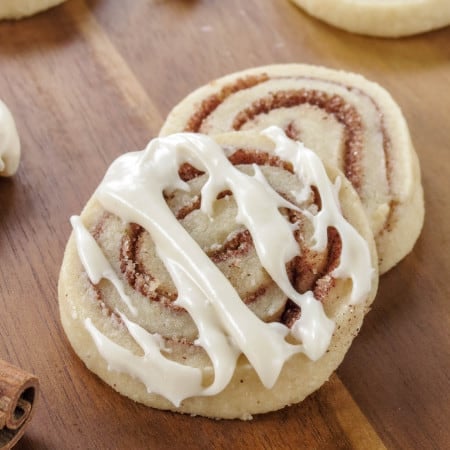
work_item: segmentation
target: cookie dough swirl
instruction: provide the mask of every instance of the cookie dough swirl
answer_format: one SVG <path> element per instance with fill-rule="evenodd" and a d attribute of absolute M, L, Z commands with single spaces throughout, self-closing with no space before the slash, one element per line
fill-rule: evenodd
<path fill-rule="evenodd" d="M 184 133 L 154 140 L 145 151 L 127 154 L 115 161 L 80 217 L 71 218 L 74 231 L 66 250 L 59 283 L 60 310 L 63 326 L 74 348 L 89 368 L 124 395 L 151 406 L 219 418 L 250 418 L 252 414 L 274 410 L 299 401 L 319 387 L 338 366 L 360 326 L 377 288 L 376 254 L 371 233 L 357 196 L 345 178 L 331 169 L 332 185 L 317 155 L 287 137 L 281 129 L 274 126 L 263 133 L 233 133 L 212 139 L 198 134 Z"/>
<path fill-rule="evenodd" d="M 314 66 L 292 64 L 260 67 L 226 76 L 198 89 L 181 101 L 170 113 L 161 131 L 161 136 L 181 131 L 199 132 L 212 135 L 233 130 L 261 130 L 270 125 L 278 125 L 292 138 L 300 140 L 315 151 L 328 164 L 338 167 L 346 176 L 360 196 L 375 235 L 379 257 L 380 272 L 384 273 L 405 256 L 412 248 L 421 230 L 424 215 L 423 198 L 418 160 L 412 145 L 407 125 L 399 108 L 386 90 L 358 75 Z"/>

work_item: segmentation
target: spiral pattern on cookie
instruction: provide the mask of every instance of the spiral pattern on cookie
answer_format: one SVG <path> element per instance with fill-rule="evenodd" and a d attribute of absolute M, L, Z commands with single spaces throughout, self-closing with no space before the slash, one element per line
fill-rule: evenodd
<path fill-rule="evenodd" d="M 299 401 L 321 386 L 340 363 L 360 327 L 377 289 L 376 253 L 373 238 L 359 199 L 348 181 L 335 168 L 326 171 L 314 153 L 305 149 L 320 174 L 314 181 L 303 174 L 289 145 L 300 146 L 276 128 L 269 139 L 256 132 L 229 133 L 213 139 L 192 134 L 185 138 L 212 144 L 201 149 L 207 163 L 203 166 L 194 158 L 195 167 L 168 152 L 166 161 L 176 174 L 176 187 L 145 198 L 145 189 L 135 199 L 136 186 L 122 185 L 128 194 L 116 193 L 121 200 L 116 209 L 107 206 L 106 186 L 119 187 L 109 177 L 127 178 L 131 166 L 124 172 L 121 163 L 132 157 L 140 168 L 153 168 L 141 180 L 160 176 L 144 157 L 159 159 L 159 153 L 133 152 L 113 163 L 101 185 L 80 216 L 71 220 L 75 230 L 66 249 L 59 282 L 59 297 L 62 323 L 74 350 L 92 371 L 124 395 L 150 406 L 211 417 L 248 419 L 252 414 L 275 410 Z M 145 205 L 145 213 L 154 216 L 155 222 L 132 221 L 120 205 L 127 203 Z M 250 202 L 243 204 L 243 198 L 250 198 L 252 210 L 260 218 L 247 222 L 243 215 Z M 273 206 L 274 222 L 259 210 L 267 211 L 264 201 Z M 212 292 L 206 290 L 217 269 L 220 275 Z M 156 233 L 162 223 L 168 229 L 163 240 Z M 174 249 L 179 266 L 174 266 L 167 257 Z M 172 141 L 168 137 L 158 149 L 165 152 Z M 268 244 L 266 255 L 260 252 L 262 239 Z M 260 194 L 246 197 L 250 185 Z M 180 266 L 185 254 L 192 266 Z M 278 258 L 284 251 L 289 247 L 289 258 Z M 228 181 L 224 184 L 219 180 L 224 170 Z M 260 234 L 269 222 L 270 234 Z M 173 267 L 182 269 L 181 282 Z M 238 188 L 230 181 L 240 179 Z M 213 209 L 205 207 L 208 197 Z M 218 162 L 214 169 L 208 164 L 212 161 Z M 196 280 L 194 285 L 183 273 Z M 354 266 L 354 257 L 362 263 Z"/>
<path fill-rule="evenodd" d="M 358 75 L 312 66 L 291 64 L 256 68 L 223 77 L 195 91 L 178 104 L 169 115 L 161 131 L 161 136 L 183 130 L 213 135 L 222 132 L 246 130 L 261 130 L 270 125 L 280 126 L 292 138 L 300 140 L 319 154 L 324 161 L 342 170 L 361 198 L 376 238 L 381 272 L 385 272 L 409 252 L 418 236 L 423 222 L 423 198 L 418 161 L 410 139 L 408 128 L 399 108 L 388 93 L 382 88 Z M 414 220 L 405 236 L 404 223 Z"/>
<path fill-rule="evenodd" d="M 177 191 L 166 194 L 166 199 L 176 217 L 190 233 L 209 257 L 229 279 L 244 303 L 265 322 L 277 321 L 289 326 L 300 316 L 300 309 L 285 296 L 261 265 L 249 231 L 234 221 L 237 211 L 232 194 L 226 190 L 219 195 L 215 210 L 217 215 L 212 222 L 200 209 L 200 189 L 206 179 L 205 175 L 187 164 L 180 168 L 180 177 L 189 183 L 190 192 Z M 142 227 L 133 223 L 123 225 L 120 219 L 110 213 L 103 212 L 91 227 L 93 236 L 131 290 L 131 295 L 137 297 L 140 311 L 139 318 L 155 314 L 161 319 L 152 323 L 151 331 L 159 333 L 169 340 L 192 344 L 197 336 L 197 331 L 188 314 L 175 303 L 178 294 L 170 276 L 158 256 L 153 242 L 148 232 Z M 312 229 L 306 218 L 296 211 L 286 209 L 284 213 L 290 222 L 298 227 L 294 234 L 300 250 L 300 255 L 291 260 L 287 266 L 290 281 L 299 292 L 313 291 L 317 299 L 325 302 L 328 291 L 335 285 L 335 280 L 330 274 L 338 265 L 341 246 L 339 235 L 332 227 L 328 231 L 328 244 L 326 250 L 319 252 L 311 249 Z M 235 148 L 228 159 L 243 170 L 249 171 L 252 164 L 260 166 L 264 174 L 276 184 L 279 194 L 294 202 L 292 193 L 283 189 L 284 184 L 291 185 L 294 178 L 288 164 L 269 154 L 252 148 Z M 105 290 L 96 286 L 95 291 L 99 306 L 111 316 L 120 305 L 109 300 L 114 297 L 109 287 Z M 316 211 L 320 206 L 320 198 L 315 195 L 308 200 L 312 210 Z"/>

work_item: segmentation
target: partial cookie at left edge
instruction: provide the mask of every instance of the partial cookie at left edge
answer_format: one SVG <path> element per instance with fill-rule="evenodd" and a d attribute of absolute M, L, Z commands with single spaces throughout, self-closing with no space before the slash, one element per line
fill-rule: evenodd
<path fill-rule="evenodd" d="M 17 170 L 19 165 L 21 149 L 19 136 L 17 130 L 13 116 L 5 104 L 0 99 L 0 176 L 12 176 Z"/>

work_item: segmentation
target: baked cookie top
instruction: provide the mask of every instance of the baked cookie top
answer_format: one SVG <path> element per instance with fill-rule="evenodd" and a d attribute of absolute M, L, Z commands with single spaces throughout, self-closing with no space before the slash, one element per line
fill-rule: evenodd
<path fill-rule="evenodd" d="M 424 213 L 422 186 L 418 159 L 412 144 L 407 124 L 399 107 L 385 89 L 359 75 L 317 66 L 298 64 L 283 64 L 258 67 L 227 75 L 197 89 L 175 106 L 168 116 L 160 132 L 161 136 L 182 131 L 199 132 L 211 135 L 230 131 L 249 130 L 261 130 L 270 125 L 278 125 L 292 138 L 300 140 L 315 151 L 329 165 L 335 166 L 342 171 L 359 194 L 375 236 L 381 273 L 386 272 L 410 252 L 422 228 Z"/>
<path fill-rule="evenodd" d="M 194 133 L 181 133 L 152 141 L 145 151 L 126 154 L 115 161 L 80 217 L 72 217 L 74 231 L 66 250 L 60 276 L 59 295 L 62 323 L 72 345 L 89 368 L 120 392 L 149 406 L 221 418 L 249 418 L 252 414 L 274 410 L 299 401 L 320 386 L 338 366 L 358 330 L 377 289 L 376 255 L 373 239 L 358 198 L 347 181 L 331 169 L 331 179 L 316 154 L 286 136 L 282 130 L 274 126 L 260 133 L 233 133 L 214 139 Z"/>

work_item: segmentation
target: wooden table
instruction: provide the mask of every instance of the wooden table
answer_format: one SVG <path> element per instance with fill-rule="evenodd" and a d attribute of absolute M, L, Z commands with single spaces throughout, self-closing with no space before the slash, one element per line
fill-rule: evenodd
<path fill-rule="evenodd" d="M 0 357 L 39 375 L 43 392 L 36 415 L 17 449 L 43 449 L 311 448 L 330 449 L 339 448 L 450 449 L 450 304 L 449 277 L 450 75 L 450 28 L 415 37 L 396 40 L 373 39 L 344 33 L 309 17 L 285 0 L 132 0 L 69 0 L 66 4 L 25 21 L 0 23 L 0 96 L 14 113 L 23 144 L 23 162 L 14 179 L 0 179 Z M 325 386 L 299 405 L 259 417 L 250 422 L 208 420 L 148 409 L 123 398 L 85 369 L 68 344 L 59 321 L 56 286 L 65 243 L 70 232 L 69 216 L 79 212 L 113 159 L 123 152 L 142 148 L 157 133 L 168 111 L 191 90 L 215 77 L 247 67 L 280 62 L 306 62 L 359 72 L 386 87 L 400 104 L 409 123 L 415 146 L 421 160 L 427 210 L 424 230 L 412 253 L 381 279 L 378 296 L 362 330 L 337 373 Z"/>

